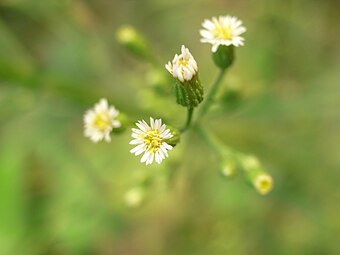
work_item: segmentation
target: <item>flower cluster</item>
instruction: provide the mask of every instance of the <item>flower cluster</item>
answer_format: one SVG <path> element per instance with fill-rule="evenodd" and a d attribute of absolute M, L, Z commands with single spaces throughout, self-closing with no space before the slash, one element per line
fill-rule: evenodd
<path fill-rule="evenodd" d="M 202 128 L 201 120 L 215 99 L 217 89 L 221 85 L 226 69 L 230 67 L 234 60 L 234 47 L 242 46 L 244 42 L 242 35 L 246 30 L 241 21 L 235 17 L 227 15 L 204 20 L 200 34 L 202 43 L 208 43 L 212 45 L 212 59 L 221 72 L 212 86 L 204 102 L 204 90 L 199 78 L 197 62 L 187 47 L 182 44 L 180 53 L 176 54 L 171 61 L 165 64 L 165 69 L 171 74 L 177 103 L 187 108 L 187 119 L 183 128 L 177 129 L 163 123 L 161 118 L 155 119 L 151 117 L 149 124 L 144 120 L 140 120 L 135 123 L 136 127 L 131 128 L 131 138 L 130 145 L 134 146 L 129 152 L 136 156 L 140 156 L 140 162 L 149 165 L 154 162 L 161 164 L 163 160 L 169 156 L 168 152 L 176 146 L 180 139 L 180 135 L 191 127 L 195 107 L 202 103 L 195 121 L 194 130 L 220 155 L 221 171 L 222 175 L 227 178 L 235 176 L 241 168 L 247 179 L 260 194 L 264 195 L 271 191 L 273 184 L 272 177 L 265 172 L 263 167 L 255 157 L 244 155 L 226 147 L 221 141 Z M 94 142 L 104 141 L 111 142 L 110 134 L 122 131 L 129 122 L 126 115 L 121 113 L 114 106 L 110 106 L 104 97 L 91 109 L 84 114 L 84 135 Z M 125 26 L 118 30 L 117 37 L 118 42 L 136 56 L 153 65 L 157 65 L 156 57 L 152 52 L 152 48 L 142 35 L 132 27 Z M 138 206 L 145 198 L 145 186 L 140 185 L 132 189 L 126 194 L 125 199 L 126 204 L 132 207 Z M 154 70 L 160 70 L 156 66 Z M 166 82 L 171 81 L 166 78 Z"/>

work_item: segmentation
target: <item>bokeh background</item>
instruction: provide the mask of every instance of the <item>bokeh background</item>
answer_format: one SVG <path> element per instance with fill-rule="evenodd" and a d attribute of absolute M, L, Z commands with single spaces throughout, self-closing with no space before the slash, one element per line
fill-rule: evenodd
<path fill-rule="evenodd" d="M 290 254 L 340 254 L 340 173 L 340 111 L 340 37 L 340 2 L 335 0 L 289 0 L 285 1 L 246 0 L 238 1 L 216 0 L 55 0 L 1 0 L 0 5 L 0 255 L 18 254 L 31 255 L 97 254 L 101 255 L 206 254 Z M 207 127 L 229 146 L 258 157 L 275 180 L 274 190 L 266 196 L 261 196 L 239 176 L 232 180 L 223 179 L 218 171 L 219 160 L 209 147 L 194 134 L 187 133 L 163 165 L 147 167 L 139 163 L 139 159 L 129 153 L 129 131 L 112 137 L 112 142 L 95 144 L 83 137 L 82 114 L 103 96 L 133 119 L 160 117 L 175 126 L 181 126 L 185 119 L 185 109 L 174 104 L 174 98 L 162 84 L 155 66 L 133 56 L 116 41 L 116 31 L 121 25 L 131 24 L 147 39 L 159 62 L 159 69 L 178 52 L 183 42 L 191 51 L 199 64 L 201 80 L 207 90 L 218 71 L 211 60 L 210 46 L 199 43 L 199 30 L 202 19 L 225 14 L 235 15 L 243 20 L 247 29 L 245 46 L 237 49 L 237 60 L 229 71 L 219 95 L 219 104 L 214 107 L 205 120 Z M 136 209 L 126 205 L 126 192 L 142 188 L 143 201 Z"/>

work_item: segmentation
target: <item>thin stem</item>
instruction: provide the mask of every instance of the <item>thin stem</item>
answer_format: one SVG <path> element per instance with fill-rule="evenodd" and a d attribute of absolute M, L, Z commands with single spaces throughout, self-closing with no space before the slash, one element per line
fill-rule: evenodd
<path fill-rule="evenodd" d="M 195 108 L 190 107 L 186 109 L 188 110 L 187 113 L 187 118 L 185 126 L 181 129 L 181 131 L 182 133 L 187 130 L 190 126 L 192 120 L 194 109 Z"/>
<path fill-rule="evenodd" d="M 198 113 L 197 120 L 197 122 L 205 115 L 208 110 L 219 87 L 223 79 L 226 72 L 226 69 L 221 69 L 220 72 L 210 90 L 207 96 L 205 101 L 203 102 L 201 107 Z"/>
<path fill-rule="evenodd" d="M 221 156 L 232 153 L 230 152 L 232 151 L 228 148 L 222 143 L 214 136 L 209 132 L 206 131 L 203 127 L 199 125 L 195 125 L 194 130 L 202 137 L 205 142 Z"/>

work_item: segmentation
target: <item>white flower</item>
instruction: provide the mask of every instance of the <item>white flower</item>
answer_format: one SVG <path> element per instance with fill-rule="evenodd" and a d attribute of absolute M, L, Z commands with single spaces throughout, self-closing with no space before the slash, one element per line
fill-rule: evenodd
<path fill-rule="evenodd" d="M 116 120 L 116 118 L 119 114 L 119 111 L 113 106 L 109 106 L 107 100 L 103 98 L 96 104 L 95 104 L 94 108 L 87 111 L 84 116 L 84 129 L 85 127 L 84 134 L 85 136 L 90 138 L 93 142 L 97 142 L 104 139 L 106 142 L 110 142 L 111 138 L 110 137 L 110 133 L 113 128 L 119 128 L 121 125 L 120 121 Z"/>
<path fill-rule="evenodd" d="M 173 75 L 173 77 L 177 78 L 182 82 L 186 81 L 190 81 L 197 72 L 198 70 L 197 64 L 195 60 L 188 49 L 183 44 L 181 47 L 181 54 L 179 55 L 176 54 L 173 59 L 171 63 L 170 60 L 165 66 L 168 71 Z"/>
<path fill-rule="evenodd" d="M 133 154 L 137 156 L 145 152 L 141 159 L 141 163 L 151 164 L 155 160 L 159 165 L 165 157 L 168 157 L 168 153 L 167 151 L 172 149 L 173 147 L 164 141 L 172 137 L 173 136 L 168 128 L 167 130 L 165 124 L 162 125 L 162 120 L 158 119 L 154 120 L 154 119 L 150 117 L 150 127 L 144 120 L 136 122 L 136 126 L 140 129 L 132 128 L 132 136 L 134 139 L 129 143 L 137 146 L 129 151 Z"/>
<path fill-rule="evenodd" d="M 212 44 L 212 52 L 216 52 L 220 45 L 224 45 L 228 46 L 233 45 L 237 47 L 243 45 L 244 38 L 239 36 L 246 31 L 246 27 L 242 26 L 242 21 L 234 17 L 228 15 L 226 16 L 219 16 L 218 18 L 214 17 L 210 20 L 206 19 L 202 24 L 204 29 L 200 30 L 200 33 L 202 37 L 201 40 L 202 43 L 208 43 Z"/>

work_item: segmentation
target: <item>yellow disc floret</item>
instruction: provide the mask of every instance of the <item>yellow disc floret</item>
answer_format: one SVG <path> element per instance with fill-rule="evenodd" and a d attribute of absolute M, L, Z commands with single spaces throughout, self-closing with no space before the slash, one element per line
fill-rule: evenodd
<path fill-rule="evenodd" d="M 163 142 L 163 140 L 160 136 L 160 134 L 159 130 L 151 130 L 147 132 L 148 133 L 144 136 L 144 140 L 146 147 L 147 145 L 147 149 L 150 153 L 154 153 L 159 150 L 159 149 Z"/>

